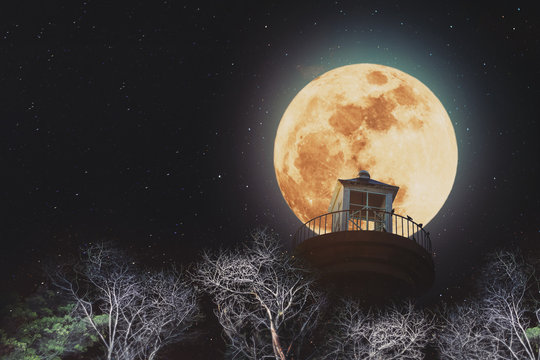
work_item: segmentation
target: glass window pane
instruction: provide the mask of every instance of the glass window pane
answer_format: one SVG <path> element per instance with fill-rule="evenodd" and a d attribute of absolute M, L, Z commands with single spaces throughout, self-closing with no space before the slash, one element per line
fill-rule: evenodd
<path fill-rule="evenodd" d="M 385 196 L 380 194 L 369 193 L 368 198 L 368 203 L 369 207 L 384 208 L 385 208 Z"/>
<path fill-rule="evenodd" d="M 366 204 L 366 193 L 364 192 L 357 191 L 351 190 L 350 193 L 350 203 L 353 204 L 365 206 Z"/>

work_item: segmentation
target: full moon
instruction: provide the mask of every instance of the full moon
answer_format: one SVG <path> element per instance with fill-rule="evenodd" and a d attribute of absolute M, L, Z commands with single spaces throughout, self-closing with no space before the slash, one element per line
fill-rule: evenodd
<path fill-rule="evenodd" d="M 348 179 L 356 177 L 360 169 L 369 171 L 371 178 L 400 188 L 394 203 L 396 213 L 410 216 L 418 223 L 427 224 L 439 211 L 448 197 L 455 179 L 458 158 L 456 138 L 450 118 L 438 98 L 419 80 L 395 68 L 373 64 L 355 64 L 334 69 L 313 80 L 298 93 L 287 108 L 280 122 L 274 144 L 274 165 L 278 183 L 285 200 L 300 221 L 306 222 L 315 217 L 327 213 L 333 190 L 338 179 Z"/>

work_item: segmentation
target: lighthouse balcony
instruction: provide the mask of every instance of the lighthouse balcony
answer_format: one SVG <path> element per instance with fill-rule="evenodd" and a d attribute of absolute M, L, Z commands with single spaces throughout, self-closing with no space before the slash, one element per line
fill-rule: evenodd
<path fill-rule="evenodd" d="M 414 295 L 425 292 L 433 284 L 434 268 L 431 243 L 429 233 L 409 217 L 378 209 L 363 209 L 361 210 L 341 210 L 319 216 L 305 223 L 296 233 L 293 238 L 296 253 L 304 258 L 322 273 L 323 277 L 335 284 L 340 283 L 346 288 L 368 294 L 375 299 L 386 298 L 393 295 Z"/>
<path fill-rule="evenodd" d="M 377 209 L 364 209 L 362 210 L 344 210 L 327 213 L 311 219 L 298 229 L 293 238 L 294 246 L 297 246 L 309 239 L 318 236 L 333 233 L 347 231 L 374 231 L 394 234 L 413 241 L 431 254 L 432 250 L 430 237 L 428 232 L 424 230 L 422 224 L 418 224 L 409 217 L 405 217 L 398 214 Z"/>

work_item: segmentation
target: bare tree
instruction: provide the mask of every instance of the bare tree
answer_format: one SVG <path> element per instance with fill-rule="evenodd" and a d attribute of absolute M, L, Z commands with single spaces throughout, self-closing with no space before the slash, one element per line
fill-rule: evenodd
<path fill-rule="evenodd" d="M 189 283 L 182 279 L 182 275 L 173 270 L 156 272 L 140 272 L 119 252 L 107 246 L 95 245 L 87 248 L 81 261 L 68 272 L 62 271 L 55 276 L 55 283 L 75 300 L 80 310 L 105 348 L 107 359 L 129 360 L 138 358 L 153 359 L 164 346 L 182 339 L 187 336 L 186 332 L 194 323 L 199 315 L 196 295 Z"/>
<path fill-rule="evenodd" d="M 322 295 L 313 290 L 311 277 L 291 256 L 284 251 L 276 237 L 263 230 L 258 230 L 252 234 L 253 242 L 242 250 L 232 251 L 221 251 L 216 254 L 205 253 L 194 275 L 201 288 L 209 293 L 217 307 L 215 313 L 222 327 L 229 346 L 232 358 L 242 358 L 257 359 L 274 358 L 280 360 L 299 358 L 306 338 L 314 329 L 324 302 Z"/>
<path fill-rule="evenodd" d="M 434 329 L 433 319 L 422 311 L 415 309 L 412 303 L 408 302 L 402 306 L 392 305 L 386 309 L 378 310 L 362 310 L 357 302 L 347 300 L 344 306 L 335 319 L 335 330 L 328 341 L 330 350 L 327 355 L 327 359 L 414 359 L 420 359 L 424 357 L 424 351 L 430 340 Z"/>
<path fill-rule="evenodd" d="M 481 290 L 479 298 L 453 308 L 444 312 L 442 330 L 437 342 L 442 356 L 446 359 L 540 359 L 537 345 L 528 337 L 527 330 L 534 322 L 538 325 L 540 309 L 538 301 L 538 282 L 534 275 L 534 268 L 526 263 L 520 254 L 508 252 L 496 252 L 485 268 L 480 282 Z"/>
<path fill-rule="evenodd" d="M 484 310 L 480 304 L 475 301 L 454 306 L 451 308 L 444 308 L 439 314 L 443 324 L 437 334 L 436 340 L 439 350 L 440 355 L 442 359 L 465 360 L 490 360 L 501 359 L 498 353 L 498 343 L 488 336 L 489 330 L 484 318 Z"/>

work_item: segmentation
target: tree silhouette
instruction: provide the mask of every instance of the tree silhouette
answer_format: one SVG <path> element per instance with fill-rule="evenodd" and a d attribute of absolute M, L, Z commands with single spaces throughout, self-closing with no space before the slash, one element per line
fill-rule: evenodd
<path fill-rule="evenodd" d="M 315 328 L 324 300 L 323 295 L 314 290 L 312 277 L 281 247 L 276 237 L 263 230 L 259 230 L 252 233 L 253 242 L 243 249 L 234 251 L 221 251 L 215 254 L 205 253 L 194 274 L 196 281 L 202 289 L 210 294 L 217 307 L 214 312 L 223 328 L 231 356 L 235 358 L 263 359 L 272 357 L 279 360 L 306 358 L 302 351 L 307 338 Z"/>
<path fill-rule="evenodd" d="M 325 359 L 348 359 L 352 360 L 369 359 L 389 360 L 394 359 L 423 359 L 424 351 L 432 337 L 434 330 L 434 324 L 433 317 L 415 308 L 411 301 L 400 305 L 393 304 L 387 308 L 375 310 L 374 309 L 364 310 L 356 301 L 346 300 L 343 307 L 337 314 L 334 319 L 335 330 L 331 333 L 328 342 L 329 350 Z"/>
<path fill-rule="evenodd" d="M 539 292 L 538 283 L 533 266 L 527 263 L 519 253 L 499 251 L 492 255 L 490 260 L 484 268 L 479 284 L 479 297 L 455 306 L 442 312 L 442 326 L 437 340 L 441 355 L 445 359 L 539 359 L 537 330 L 531 326 L 540 322 Z"/>
<path fill-rule="evenodd" d="M 200 315 L 195 292 L 189 282 L 183 278 L 181 274 L 174 270 L 154 272 L 150 271 L 142 272 L 134 267 L 133 263 L 117 250 L 101 244 L 89 247 L 84 253 L 81 261 L 67 271 L 59 271 L 54 277 L 56 285 L 65 291 L 75 302 L 104 347 L 107 359 L 129 360 L 137 358 L 153 359 L 164 346 L 179 341 L 188 336 L 187 331 L 195 322 Z M 106 318 L 100 322 L 95 321 L 96 315 Z"/>

